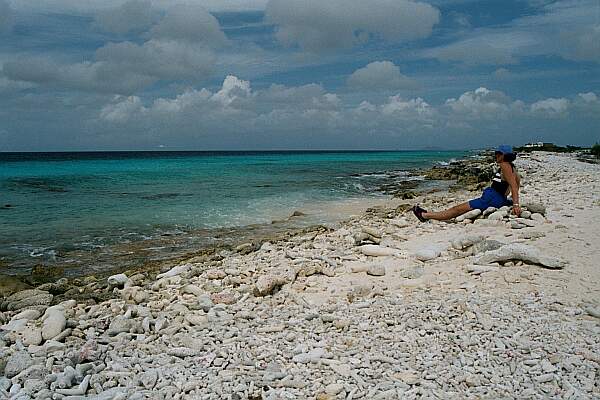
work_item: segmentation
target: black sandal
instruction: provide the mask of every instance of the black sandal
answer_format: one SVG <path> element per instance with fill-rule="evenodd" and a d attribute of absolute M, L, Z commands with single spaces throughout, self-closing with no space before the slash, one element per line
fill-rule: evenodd
<path fill-rule="evenodd" d="M 414 205 L 412 209 L 413 212 L 417 219 L 421 222 L 425 222 L 428 220 L 421 215 L 426 212 L 428 212 L 424 209 L 423 209 L 417 205 Z"/>

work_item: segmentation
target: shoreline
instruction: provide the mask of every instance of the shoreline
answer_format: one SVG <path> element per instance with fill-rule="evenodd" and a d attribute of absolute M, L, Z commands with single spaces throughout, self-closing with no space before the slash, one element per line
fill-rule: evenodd
<path fill-rule="evenodd" d="M 339 227 L 311 230 L 263 243 L 257 248 L 244 246 L 183 261 L 158 270 L 113 275 L 107 279 L 81 279 L 81 288 L 56 296 L 40 290 L 21 292 L 2 302 L 0 341 L 0 371 L 11 380 L 0 378 L 0 389 L 39 397 L 87 395 L 94 399 L 190 398 L 307 399 L 373 399 L 435 397 L 464 398 L 527 396 L 531 397 L 595 398 L 600 395 L 597 371 L 600 366 L 600 274 L 597 267 L 600 227 L 588 222 L 600 219 L 600 171 L 597 165 L 581 163 L 571 156 L 538 153 L 518 159 L 524 201 L 541 219 L 517 219 L 505 215 L 496 220 L 474 216 L 461 222 L 419 224 L 406 207 L 415 202 L 438 209 L 473 197 L 473 191 L 434 192 L 408 200 L 399 199 L 342 222 Z M 501 254 L 515 248 L 524 250 L 502 259 Z M 95 296 L 82 296 L 86 285 Z"/>

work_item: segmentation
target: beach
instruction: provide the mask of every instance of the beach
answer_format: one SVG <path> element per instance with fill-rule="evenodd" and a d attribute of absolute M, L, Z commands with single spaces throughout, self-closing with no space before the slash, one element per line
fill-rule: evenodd
<path fill-rule="evenodd" d="M 533 152 L 515 161 L 522 177 L 521 202 L 528 212 L 518 219 L 505 210 L 489 210 L 460 221 L 419 223 L 408 207 L 417 202 L 426 209 L 439 210 L 480 195 L 463 189 L 422 194 L 413 199 L 392 198 L 333 225 L 304 229 L 266 241 L 245 243 L 151 269 L 140 268 L 107 277 L 80 278 L 80 286 L 61 291 L 61 281 L 23 290 L 16 282 L 0 306 L 0 398 L 23 399 L 302 399 L 539 398 L 592 399 L 600 396 L 600 165 L 578 162 L 576 155 Z"/>

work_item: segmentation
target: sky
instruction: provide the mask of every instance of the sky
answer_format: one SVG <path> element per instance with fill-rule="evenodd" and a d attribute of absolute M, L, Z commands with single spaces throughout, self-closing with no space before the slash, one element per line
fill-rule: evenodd
<path fill-rule="evenodd" d="M 600 141 L 600 0 L 489 0 L 483 1 L 447 0 L 0 0 L 0 151 L 161 150 L 390 149 L 465 149 L 541 141 L 585 146 Z"/>

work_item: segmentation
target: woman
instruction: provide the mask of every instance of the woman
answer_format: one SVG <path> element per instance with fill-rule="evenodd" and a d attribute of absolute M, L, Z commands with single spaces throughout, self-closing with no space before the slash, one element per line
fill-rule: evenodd
<path fill-rule="evenodd" d="M 505 206 L 511 206 L 514 214 L 520 217 L 521 211 L 519 203 L 519 195 L 520 179 L 515 167 L 512 162 L 517 158 L 510 145 L 501 145 L 496 149 L 495 154 L 496 161 L 499 165 L 500 169 L 495 175 L 492 181 L 491 187 L 485 189 L 481 197 L 440 212 L 428 212 L 417 205 L 413 206 L 413 211 L 416 216 L 422 223 L 429 219 L 442 220 L 448 220 L 454 218 L 474 209 L 479 209 L 483 211 L 489 207 L 499 208 Z M 512 201 L 507 198 L 509 192 L 512 196 Z"/>

